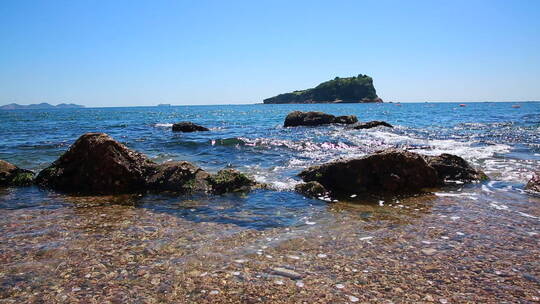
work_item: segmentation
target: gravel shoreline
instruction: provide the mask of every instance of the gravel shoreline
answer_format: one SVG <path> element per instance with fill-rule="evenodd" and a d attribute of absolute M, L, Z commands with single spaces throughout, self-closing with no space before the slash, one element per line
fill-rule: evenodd
<path fill-rule="evenodd" d="M 3 210 L 0 219 L 0 303 L 536 303 L 540 302 L 540 199 L 532 197 L 524 216 L 490 207 L 488 200 L 431 196 L 406 199 L 381 206 L 339 203 L 329 206 L 324 214 L 295 227 L 252 230 L 233 225 L 208 222 L 196 223 L 171 214 L 121 205 L 82 205 L 72 208 Z"/>

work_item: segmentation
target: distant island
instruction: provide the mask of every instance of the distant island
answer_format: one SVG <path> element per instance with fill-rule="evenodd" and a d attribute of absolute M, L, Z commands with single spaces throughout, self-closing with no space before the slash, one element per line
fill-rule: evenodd
<path fill-rule="evenodd" d="M 366 75 L 359 74 L 357 77 L 351 77 L 343 78 L 337 77 L 332 80 L 324 82 L 314 88 L 286 93 L 269 98 L 263 100 L 264 104 L 279 104 L 302 103 L 354 103 L 383 102 L 377 95 L 373 83 L 373 79 Z"/>
<path fill-rule="evenodd" d="M 20 105 L 15 103 L 11 103 L 11 104 L 0 106 L 0 110 L 7 110 L 28 109 L 65 109 L 80 108 L 84 108 L 84 106 L 70 103 L 71 104 L 62 103 L 55 106 L 48 103 L 44 103 L 25 105 Z"/>

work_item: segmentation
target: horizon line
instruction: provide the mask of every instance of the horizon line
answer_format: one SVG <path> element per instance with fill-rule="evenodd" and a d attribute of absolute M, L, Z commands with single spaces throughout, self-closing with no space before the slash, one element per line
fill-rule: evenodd
<path fill-rule="evenodd" d="M 0 104 L 0 107 L 12 104 L 15 104 L 23 106 L 33 105 L 37 105 L 45 103 L 55 106 L 62 104 L 72 104 L 86 108 L 113 108 L 136 107 L 158 107 L 162 104 L 162 107 L 173 106 L 204 106 L 247 105 L 266 105 L 262 102 L 258 103 L 227 103 L 205 104 L 180 104 L 162 103 L 151 105 L 139 105 L 117 106 L 89 106 L 81 104 L 77 104 L 73 102 L 62 102 L 57 104 L 53 104 L 46 102 L 23 104 L 13 102 L 5 104 Z M 489 100 L 479 101 L 474 101 L 468 100 L 470 101 L 385 101 L 381 103 L 374 103 L 377 104 L 383 104 L 418 103 L 529 103 L 540 102 L 540 100 L 526 100 L 504 101 L 493 101 Z M 267 104 L 270 105 L 285 105 L 289 104 L 294 105 L 300 105 L 337 104 L 341 105 L 346 104 L 375 104 L 373 103 L 363 103 L 295 103 L 273 104 Z"/>

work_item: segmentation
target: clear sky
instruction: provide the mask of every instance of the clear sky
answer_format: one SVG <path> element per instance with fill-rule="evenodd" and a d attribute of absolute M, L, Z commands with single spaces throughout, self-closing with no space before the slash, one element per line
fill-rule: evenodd
<path fill-rule="evenodd" d="M 254 103 L 280 93 L 312 87 L 328 79 L 364 74 L 372 75 L 379 96 L 388 101 L 495 101 L 540 100 L 540 1 L 504 0 L 354 1 L 194 1 L 78 0 L 74 1 L 4 0 L 0 2 L 0 105 L 14 102 L 24 104 L 42 102 L 56 103 L 70 102 L 92 106 L 154 105 L 158 103 L 185 104 L 209 104 Z"/>

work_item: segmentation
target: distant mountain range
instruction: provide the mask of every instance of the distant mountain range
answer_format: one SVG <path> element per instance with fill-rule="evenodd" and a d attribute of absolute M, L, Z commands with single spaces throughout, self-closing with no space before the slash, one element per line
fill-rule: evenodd
<path fill-rule="evenodd" d="M 84 106 L 70 103 L 71 104 L 62 103 L 55 106 L 48 103 L 44 103 L 25 105 L 20 105 L 15 103 L 11 103 L 11 104 L 0 106 L 0 110 L 7 110 L 28 109 L 63 109 L 80 108 L 84 108 Z"/>

